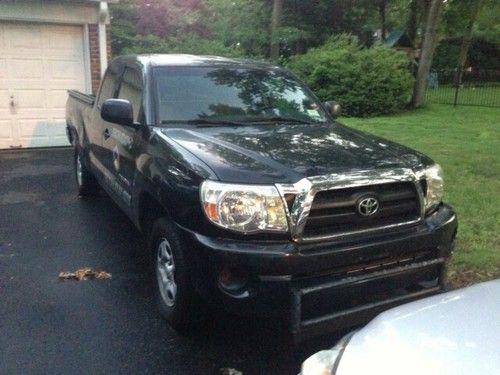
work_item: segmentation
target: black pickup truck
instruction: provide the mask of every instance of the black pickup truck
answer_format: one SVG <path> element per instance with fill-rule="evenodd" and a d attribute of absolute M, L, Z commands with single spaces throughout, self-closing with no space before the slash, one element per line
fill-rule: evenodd
<path fill-rule="evenodd" d="M 200 303 L 211 303 L 241 314 L 262 314 L 288 324 L 298 340 L 337 329 L 361 324 L 380 312 L 395 305 L 440 292 L 444 288 L 446 263 L 452 251 L 457 229 L 457 218 L 452 208 L 442 202 L 443 184 L 441 168 L 429 158 L 409 148 L 344 126 L 335 121 L 338 106 L 333 102 L 321 103 L 305 85 L 284 69 L 259 62 L 187 55 L 142 55 L 115 58 L 108 68 L 96 98 L 70 90 L 67 106 L 67 134 L 75 150 L 74 162 L 79 195 L 94 196 L 101 186 L 149 239 L 145 254 L 151 255 L 156 275 L 160 310 L 172 326 L 180 329 L 189 324 Z"/>

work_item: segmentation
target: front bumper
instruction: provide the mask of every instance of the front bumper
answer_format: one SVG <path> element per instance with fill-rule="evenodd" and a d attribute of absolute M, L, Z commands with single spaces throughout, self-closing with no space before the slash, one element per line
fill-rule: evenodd
<path fill-rule="evenodd" d="M 382 311 L 399 304 L 439 292 L 444 288 L 446 262 L 452 251 L 457 228 L 456 215 L 448 205 L 442 206 L 417 226 L 358 237 L 354 239 L 312 243 L 241 241 L 230 239 L 212 238 L 181 228 L 190 252 L 192 282 L 201 295 L 218 305 L 237 313 L 250 313 L 276 316 L 288 324 L 297 339 L 301 339 L 339 329 L 355 326 L 366 322 Z M 241 289 L 235 291 L 225 290 L 217 280 L 221 272 L 228 270 L 247 277 Z"/>

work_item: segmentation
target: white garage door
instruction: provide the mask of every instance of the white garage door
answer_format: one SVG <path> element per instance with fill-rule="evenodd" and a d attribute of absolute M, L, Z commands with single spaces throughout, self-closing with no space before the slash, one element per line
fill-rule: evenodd
<path fill-rule="evenodd" d="M 61 146 L 68 144 L 65 133 L 65 105 L 68 89 L 86 90 L 83 30 L 81 26 L 68 26 L 4 22 L 0 24 L 0 148 Z"/>

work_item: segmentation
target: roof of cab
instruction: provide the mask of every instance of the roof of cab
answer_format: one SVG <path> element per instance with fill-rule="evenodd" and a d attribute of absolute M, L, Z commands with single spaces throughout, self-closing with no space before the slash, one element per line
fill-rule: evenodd
<path fill-rule="evenodd" d="M 149 65 L 154 67 L 169 66 L 218 66 L 222 65 L 227 66 L 242 66 L 254 68 L 273 68 L 274 66 L 268 63 L 254 60 L 229 58 L 214 56 L 204 56 L 184 54 L 143 54 L 139 55 L 127 55 L 118 57 L 117 60 L 136 60 L 145 65 Z"/>

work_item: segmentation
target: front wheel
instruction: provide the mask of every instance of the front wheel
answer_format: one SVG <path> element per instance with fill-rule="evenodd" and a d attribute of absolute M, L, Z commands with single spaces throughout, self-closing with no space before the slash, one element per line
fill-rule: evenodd
<path fill-rule="evenodd" d="M 173 328 L 179 331 L 184 331 L 190 327 L 194 321 L 196 307 L 195 309 L 196 298 L 188 274 L 188 265 L 185 247 L 173 222 L 166 218 L 160 218 L 153 225 L 149 241 L 151 248 L 156 276 L 157 292 L 157 296 L 160 312 Z"/>
<path fill-rule="evenodd" d="M 99 190 L 99 185 L 96 179 L 84 164 L 82 160 L 81 153 L 75 150 L 74 163 L 75 176 L 78 190 L 78 194 L 81 196 L 93 196 L 98 194 Z"/>

